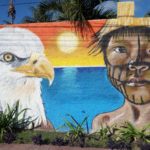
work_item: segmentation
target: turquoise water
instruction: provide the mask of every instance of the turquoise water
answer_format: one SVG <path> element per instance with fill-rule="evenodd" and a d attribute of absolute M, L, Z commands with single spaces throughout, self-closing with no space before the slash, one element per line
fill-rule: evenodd
<path fill-rule="evenodd" d="M 85 116 L 88 116 L 88 122 L 90 129 L 91 127 L 92 121 L 96 115 L 106 112 L 109 112 L 114 110 L 120 107 L 123 103 L 123 97 L 111 84 L 107 78 L 106 69 L 105 67 L 91 67 L 75 68 L 67 67 L 65 68 L 56 68 L 55 71 L 55 79 L 51 87 L 49 87 L 48 82 L 47 80 L 43 80 L 42 85 L 42 95 L 44 102 L 47 117 L 52 123 L 56 129 L 63 125 L 64 123 L 64 119 L 68 118 L 67 114 L 71 114 L 72 115 L 80 122 L 82 121 Z M 59 129 L 62 130 L 64 129 Z"/>

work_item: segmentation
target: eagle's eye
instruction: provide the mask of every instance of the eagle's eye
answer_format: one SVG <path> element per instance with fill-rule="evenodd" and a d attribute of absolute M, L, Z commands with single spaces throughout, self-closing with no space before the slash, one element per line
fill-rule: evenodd
<path fill-rule="evenodd" d="M 7 53 L 3 55 L 3 57 L 4 61 L 9 62 L 15 61 L 14 60 L 14 55 L 11 54 L 11 53 Z"/>

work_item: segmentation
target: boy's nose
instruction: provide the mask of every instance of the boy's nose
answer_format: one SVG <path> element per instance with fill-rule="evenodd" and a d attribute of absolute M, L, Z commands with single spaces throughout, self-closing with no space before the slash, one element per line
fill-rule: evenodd
<path fill-rule="evenodd" d="M 129 66 L 129 70 L 134 71 L 138 70 L 139 71 L 145 71 L 149 69 L 149 66 L 144 64 L 140 65 L 138 65 L 130 64 Z"/>

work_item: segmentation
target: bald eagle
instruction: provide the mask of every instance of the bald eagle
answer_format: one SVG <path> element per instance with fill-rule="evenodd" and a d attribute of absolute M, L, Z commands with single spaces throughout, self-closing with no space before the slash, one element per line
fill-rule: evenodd
<path fill-rule="evenodd" d="M 8 105 L 12 108 L 16 102 L 19 101 L 19 109 L 21 110 L 28 107 L 27 113 L 26 111 L 26 116 L 35 119 L 34 124 L 35 127 L 42 125 L 47 126 L 48 124 L 45 113 L 42 99 L 41 94 L 41 82 L 42 78 L 47 78 L 51 84 L 54 78 L 54 70 L 52 66 L 45 56 L 44 53 L 44 47 L 39 37 L 35 34 L 27 29 L 15 27 L 5 27 L 0 30 L 0 105 L 1 111 L 5 111 Z"/>

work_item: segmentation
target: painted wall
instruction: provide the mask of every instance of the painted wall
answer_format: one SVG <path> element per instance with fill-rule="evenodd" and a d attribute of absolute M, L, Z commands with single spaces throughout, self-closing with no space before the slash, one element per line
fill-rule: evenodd
<path fill-rule="evenodd" d="M 102 27 L 103 27 L 106 21 L 107 20 L 94 20 L 89 22 L 91 23 L 94 32 L 88 33 L 87 32 L 87 36 L 83 39 L 80 35 L 75 34 L 75 30 L 69 22 L 62 22 L 46 23 L 42 23 L 26 24 L 14 25 L 14 27 L 19 27 L 27 29 L 36 34 L 41 40 L 44 46 L 44 50 L 46 55 L 53 65 L 57 67 L 62 66 L 95 66 L 104 65 L 103 58 L 101 54 L 95 57 L 91 56 L 90 57 L 88 53 L 89 51 L 88 47 L 91 41 L 91 36 Z M 75 58 L 79 58 L 78 60 Z"/>
<path fill-rule="evenodd" d="M 7 108 L 7 103 L 12 107 L 19 99 L 20 109 L 26 108 L 30 108 L 26 115 L 33 118 L 37 118 L 34 122 L 35 126 L 41 126 L 45 128 L 58 128 L 63 125 L 64 119 L 68 117 L 68 114 L 72 115 L 80 122 L 86 116 L 88 116 L 88 123 L 90 127 L 94 131 L 98 130 L 102 124 L 107 124 L 111 125 L 115 123 L 121 123 L 125 121 L 129 121 L 139 127 L 143 126 L 149 123 L 150 103 L 150 47 L 149 43 L 150 37 L 149 18 L 134 18 L 132 8 L 131 12 L 121 11 L 121 8 L 133 7 L 133 2 L 125 3 L 121 2 L 118 6 L 118 18 L 107 20 L 96 20 L 90 21 L 93 31 L 83 38 L 81 35 L 75 33 L 75 30 L 69 22 L 41 23 L 16 25 L 10 26 L 1 26 L 0 33 L 0 92 L 0 107 L 3 112 Z"/>
<path fill-rule="evenodd" d="M 1 77 L 0 81 L 1 97 L 1 110 L 4 111 L 7 109 L 7 103 L 12 107 L 19 99 L 20 109 L 27 108 L 31 109 L 27 111 L 27 116 L 31 116 L 33 118 L 38 118 L 34 123 L 35 126 L 42 125 L 47 128 L 48 127 L 52 128 L 52 123 L 55 128 L 61 125 L 66 114 L 67 113 L 74 113 L 75 109 L 73 109 L 73 112 L 66 110 L 71 107 L 69 98 L 65 92 L 68 91 L 68 96 L 78 96 L 83 95 L 81 91 L 84 87 L 80 87 L 80 85 L 75 89 L 69 91 L 70 88 L 79 84 L 82 86 L 81 80 L 77 83 L 75 79 L 77 75 L 77 67 L 85 67 L 89 68 L 104 65 L 103 60 L 102 54 L 95 56 L 90 56 L 88 53 L 90 49 L 88 47 L 91 41 L 91 37 L 93 33 L 88 33 L 84 40 L 80 35 L 75 34 L 75 30 L 69 22 L 57 22 L 55 23 L 48 23 L 26 24 L 19 25 L 1 26 L 0 33 L 0 49 L 1 49 L 0 53 Z M 102 28 L 106 20 L 96 21 L 91 21 L 91 24 L 96 32 L 99 28 L 99 24 Z M 68 100 L 67 105 L 62 110 L 64 110 L 61 117 L 58 116 L 61 111 L 61 103 L 65 100 Z M 70 99 L 74 101 L 77 97 L 70 97 Z M 46 122 L 48 117 L 51 123 Z M 81 98 L 76 104 L 80 104 Z M 60 97 L 63 97 L 62 101 L 60 101 Z M 54 80 L 53 86 L 51 87 L 53 80 Z M 68 84 L 70 87 L 64 87 Z M 55 111 L 54 107 L 57 107 L 56 112 Z M 63 88 L 63 92 L 59 91 Z M 45 103 L 45 107 L 44 109 L 43 103 Z M 86 71 L 90 73 L 89 70 L 84 70 Z M 91 121 L 94 116 L 91 116 Z M 73 77 L 69 80 L 69 77 Z"/>

